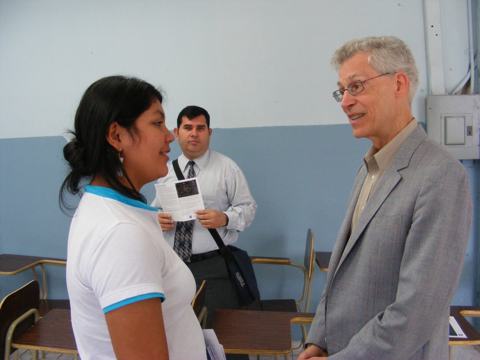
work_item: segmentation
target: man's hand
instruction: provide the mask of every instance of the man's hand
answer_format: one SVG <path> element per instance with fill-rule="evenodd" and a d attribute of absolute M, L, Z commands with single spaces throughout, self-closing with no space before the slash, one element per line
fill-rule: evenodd
<path fill-rule="evenodd" d="M 175 224 L 172 218 L 170 213 L 163 212 L 159 212 L 158 215 L 158 220 L 163 231 L 169 231 L 174 229 Z"/>
<path fill-rule="evenodd" d="M 220 211 L 212 209 L 203 209 L 205 210 L 200 210 L 196 212 L 197 218 L 203 227 L 209 229 L 213 229 L 221 227 L 226 226 L 227 222 L 228 222 L 228 218 L 226 214 Z"/>
<path fill-rule="evenodd" d="M 298 356 L 297 360 L 326 360 L 328 355 L 327 352 L 323 349 L 315 345 L 311 344 Z"/>

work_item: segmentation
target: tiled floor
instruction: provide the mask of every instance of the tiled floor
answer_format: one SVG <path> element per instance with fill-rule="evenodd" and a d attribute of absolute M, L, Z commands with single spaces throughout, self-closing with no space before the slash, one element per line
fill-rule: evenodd
<path fill-rule="evenodd" d="M 465 347 L 454 347 L 452 355 L 453 355 L 451 360 L 480 360 L 480 346 L 467 346 Z M 73 360 L 73 356 L 55 354 L 51 353 L 47 353 L 45 359 L 48 360 Z M 20 357 L 21 360 L 31 360 L 31 356 L 28 352 L 24 352 Z M 274 357 L 261 356 L 259 360 L 270 360 L 274 359 Z M 296 354 L 295 354 L 289 358 L 292 359 L 296 359 Z M 257 357 L 250 357 L 251 360 L 257 360 Z M 13 355 L 10 359 L 14 359 Z"/>

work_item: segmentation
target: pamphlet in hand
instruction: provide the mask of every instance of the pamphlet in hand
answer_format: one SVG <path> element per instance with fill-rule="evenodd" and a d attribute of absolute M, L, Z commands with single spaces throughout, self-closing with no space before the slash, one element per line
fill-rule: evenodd
<path fill-rule="evenodd" d="M 213 329 L 203 329 L 204 338 L 207 352 L 211 360 L 226 360 L 226 358 L 223 346 L 219 342 L 217 337 Z"/>
<path fill-rule="evenodd" d="M 170 213 L 174 221 L 187 221 L 196 219 L 196 211 L 205 209 L 197 178 L 191 178 L 189 179 L 181 180 L 165 184 L 155 184 L 155 187 L 160 200 L 162 211 Z"/>

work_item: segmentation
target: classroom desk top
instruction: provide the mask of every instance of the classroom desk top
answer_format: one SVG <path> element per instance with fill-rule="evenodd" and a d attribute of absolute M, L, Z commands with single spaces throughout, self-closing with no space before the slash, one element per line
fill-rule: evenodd
<path fill-rule="evenodd" d="M 331 252 L 321 252 L 317 251 L 315 254 L 315 258 L 316 262 L 320 269 L 320 271 L 326 272 L 328 271 L 328 267 L 331 256 Z"/>
<path fill-rule="evenodd" d="M 43 264 L 64 265 L 67 263 L 64 259 L 45 257 L 32 256 L 11 254 L 0 254 L 0 275 L 15 275 L 19 273 Z"/>
<path fill-rule="evenodd" d="M 26 331 L 13 341 L 12 346 L 19 349 L 39 350 L 44 351 L 68 354 L 78 354 L 77 350 L 72 327 L 70 317 L 70 310 L 62 309 L 52 309 L 32 327 Z"/>
<path fill-rule="evenodd" d="M 314 314 L 309 313 L 282 312 L 224 309 L 217 309 L 214 314 L 213 327 L 220 343 L 224 348 L 226 354 L 273 355 L 287 355 L 292 351 L 291 328 L 291 324 L 308 324 L 312 321 Z"/>
<path fill-rule="evenodd" d="M 480 345 L 480 334 L 464 317 L 480 317 L 480 307 L 462 306 L 450 306 L 450 315 L 454 317 L 467 337 L 465 338 L 449 338 L 449 346 L 466 345 Z"/>
<path fill-rule="evenodd" d="M 44 266 L 48 264 L 53 265 L 59 265 L 66 266 L 66 260 L 64 259 L 47 257 L 32 256 L 13 254 L 0 254 L 0 275 L 6 276 L 11 275 L 15 275 L 27 270 L 32 270 L 37 281 L 36 267 L 39 266 L 41 271 L 42 280 L 40 294 L 41 299 L 44 300 L 48 298 L 48 290 L 46 272 Z"/>

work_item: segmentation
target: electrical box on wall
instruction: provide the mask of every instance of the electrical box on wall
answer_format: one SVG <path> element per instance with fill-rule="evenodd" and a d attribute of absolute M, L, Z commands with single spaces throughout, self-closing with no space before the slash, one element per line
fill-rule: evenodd
<path fill-rule="evenodd" d="M 433 95 L 427 97 L 427 132 L 429 137 L 444 146 L 459 160 L 480 158 L 480 95 Z"/>

